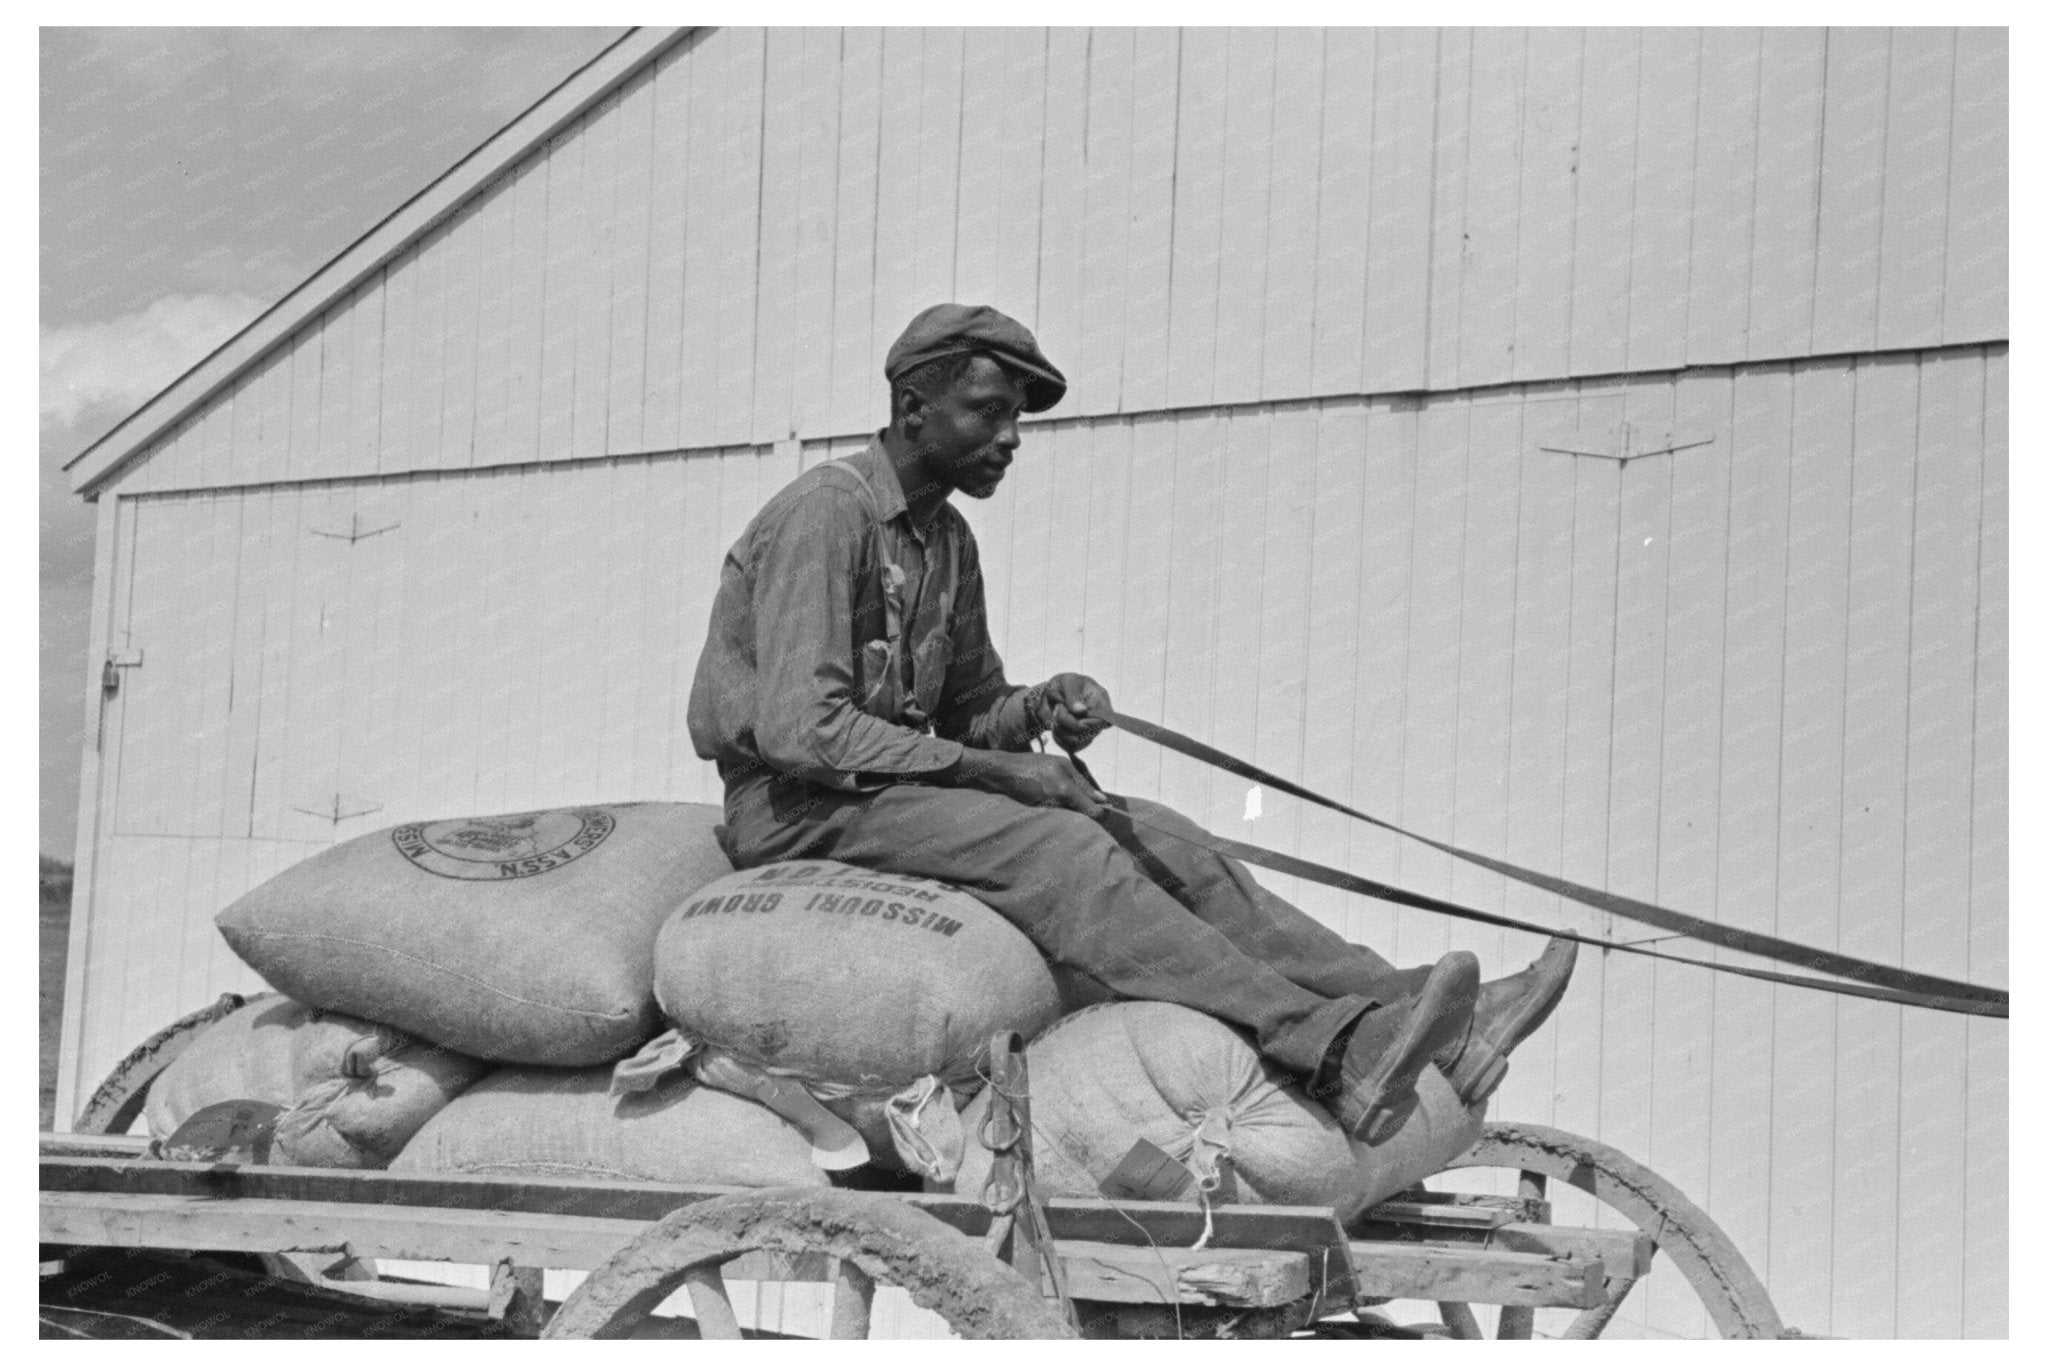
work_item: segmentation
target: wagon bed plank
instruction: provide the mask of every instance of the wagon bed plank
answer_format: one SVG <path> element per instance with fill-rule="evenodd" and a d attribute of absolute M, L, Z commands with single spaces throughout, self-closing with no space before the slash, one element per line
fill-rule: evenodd
<path fill-rule="evenodd" d="M 1468 1253 L 1489 1252 L 1602 1262 L 1612 1276 L 1646 1276 L 1657 1245 L 1652 1235 L 1636 1230 L 1594 1228 L 1515 1222 L 1488 1229 L 1368 1221 L 1353 1226 L 1354 1250 L 1361 1242 L 1376 1246 L 1399 1245 L 1442 1247 Z"/>
<path fill-rule="evenodd" d="M 309 1285 L 262 1276 L 203 1256 L 191 1257 L 131 1250 L 115 1253 L 92 1253 L 66 1260 L 64 1271 L 41 1279 L 39 1302 L 43 1337 L 129 1340 L 139 1338 L 364 1340 L 369 1339 L 508 1339 L 519 1335 L 509 1325 L 474 1315 L 369 1300 Z"/>
<path fill-rule="evenodd" d="M 1310 1260 L 1306 1253 L 1243 1248 L 1157 1248 L 1124 1246 L 1078 1239 L 1058 1243 L 1072 1298 L 1126 1304 L 1182 1304 L 1263 1307 L 1293 1303 L 1308 1296 L 1314 1288 Z"/>
<path fill-rule="evenodd" d="M 505 1211 L 382 1206 L 349 1202 L 244 1198 L 223 1201 L 206 1196 L 44 1191 L 40 1203 L 40 1239 L 52 1245 L 286 1253 L 336 1251 L 362 1258 L 492 1264 L 506 1257 L 521 1265 L 586 1270 L 596 1268 L 643 1229 L 641 1221 Z"/>
<path fill-rule="evenodd" d="M 1372 1297 L 1527 1306 L 1591 1308 L 1605 1301 L 1606 1274 L 1599 1260 L 1561 1259 L 1546 1255 L 1432 1245 L 1353 1242 L 1349 1250 L 1361 1292 Z"/>

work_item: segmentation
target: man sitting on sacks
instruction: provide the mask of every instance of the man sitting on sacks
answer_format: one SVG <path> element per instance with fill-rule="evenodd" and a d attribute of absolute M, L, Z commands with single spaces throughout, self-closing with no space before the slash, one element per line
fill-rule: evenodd
<path fill-rule="evenodd" d="M 1473 954 L 1453 951 L 1432 966 L 1399 969 L 1260 887 L 1243 866 L 1176 835 L 1199 829 L 1165 806 L 1102 793 L 1068 760 L 1029 748 L 1047 730 L 1076 751 L 1114 719 L 1109 696 L 1096 680 L 1070 672 L 1033 687 L 1010 685 L 988 634 L 976 541 L 949 495 L 992 496 L 1020 447 L 1017 418 L 1057 404 L 1066 382 L 1022 325 L 989 307 L 941 304 L 920 312 L 886 355 L 892 420 L 865 451 L 806 471 L 769 500 L 727 555 L 687 714 L 696 753 L 715 762 L 725 786 L 726 852 L 738 868 L 812 857 L 946 882 L 969 892 L 1022 929 L 1052 960 L 1125 996 L 1187 1005 L 1249 1030 L 1262 1055 L 1301 1076 L 1351 1134 L 1375 1142 L 1411 1107 L 1415 1080 L 1433 1061 L 1470 1104 L 1498 1085 L 1508 1052 L 1547 1018 L 1571 974 L 1576 945 L 1555 939 L 1531 968 L 1482 986 Z"/>

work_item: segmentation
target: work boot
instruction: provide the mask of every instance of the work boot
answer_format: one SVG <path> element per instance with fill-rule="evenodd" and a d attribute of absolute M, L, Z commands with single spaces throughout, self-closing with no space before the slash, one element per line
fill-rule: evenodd
<path fill-rule="evenodd" d="M 1310 1088 L 1310 1095 L 1326 1102 L 1347 1132 L 1369 1143 L 1380 1141 L 1413 1105 L 1413 1088 L 1423 1069 L 1468 1033 L 1480 983 L 1477 958 L 1469 951 L 1452 951 L 1437 962 L 1415 997 L 1376 1006 L 1360 1017 L 1342 1042 L 1341 1061 L 1333 1071 L 1327 1065 Z"/>
<path fill-rule="evenodd" d="M 1486 1100 L 1505 1077 L 1508 1054 L 1546 1021 L 1562 997 L 1573 972 L 1578 945 L 1575 941 L 1552 937 L 1539 957 L 1521 972 L 1481 985 L 1469 1028 L 1435 1059 L 1461 1100 L 1470 1105 Z"/>

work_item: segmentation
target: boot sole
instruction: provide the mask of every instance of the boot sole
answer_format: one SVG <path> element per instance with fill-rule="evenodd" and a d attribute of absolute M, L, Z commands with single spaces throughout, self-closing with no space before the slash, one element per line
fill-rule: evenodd
<path fill-rule="evenodd" d="M 1472 1039 L 1448 1077 L 1453 1088 L 1469 1105 L 1488 1099 L 1504 1077 L 1507 1067 L 1506 1055 L 1545 1023 L 1563 997 L 1575 968 L 1577 945 L 1574 941 L 1554 940 L 1553 945 L 1562 944 L 1567 947 L 1556 951 L 1545 989 L 1527 999 L 1519 1010 L 1495 1023 L 1484 1037 Z M 1553 947 L 1546 947 L 1544 958 L 1553 958 Z"/>
<path fill-rule="evenodd" d="M 1435 966 L 1411 1006 L 1403 1028 L 1360 1085 L 1362 1116 L 1353 1133 L 1368 1143 L 1381 1142 L 1398 1122 L 1397 1105 L 1410 1096 L 1423 1069 L 1469 1025 L 1471 1008 L 1478 993 L 1479 971 L 1476 957 L 1465 951 L 1450 953 Z"/>

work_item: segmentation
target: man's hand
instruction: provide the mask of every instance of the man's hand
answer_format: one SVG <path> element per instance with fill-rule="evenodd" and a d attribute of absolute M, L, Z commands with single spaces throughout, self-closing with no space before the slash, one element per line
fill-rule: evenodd
<path fill-rule="evenodd" d="M 965 749 L 953 775 L 954 785 L 998 793 L 1027 806 L 1067 808 L 1093 818 L 1105 809 L 1108 798 L 1064 758 L 1044 754 L 972 749 Z"/>
<path fill-rule="evenodd" d="M 1055 738 L 1062 748 L 1070 752 L 1081 751 L 1102 731 L 1110 727 L 1114 713 L 1108 693 L 1098 682 L 1084 675 L 1069 672 L 1056 675 L 1045 684 L 1044 696 Z"/>

